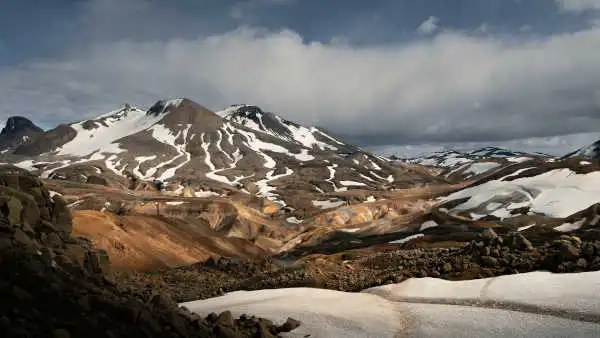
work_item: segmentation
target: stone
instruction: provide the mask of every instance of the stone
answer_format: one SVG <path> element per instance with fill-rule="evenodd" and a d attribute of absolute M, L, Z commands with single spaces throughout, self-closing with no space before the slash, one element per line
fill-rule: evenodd
<path fill-rule="evenodd" d="M 287 332 L 290 332 L 297 328 L 301 325 L 301 322 L 297 320 L 290 317 L 288 317 L 285 323 L 276 329 L 281 333 Z"/>
<path fill-rule="evenodd" d="M 229 327 L 233 327 L 234 325 L 234 320 L 231 311 L 224 311 L 218 316 L 215 322 L 220 325 L 224 325 Z"/>
<path fill-rule="evenodd" d="M 447 262 L 443 264 L 442 268 L 442 272 L 445 273 L 449 273 L 453 271 L 453 268 L 451 264 Z"/>
<path fill-rule="evenodd" d="M 34 297 L 26 291 L 20 287 L 15 285 L 13 285 L 12 290 L 12 294 L 14 297 L 20 301 L 30 301 L 34 300 Z"/>
<path fill-rule="evenodd" d="M 498 261 L 496 258 L 489 256 L 483 256 L 481 257 L 483 265 L 490 267 L 494 267 L 498 265 Z"/>
<path fill-rule="evenodd" d="M 576 259 L 580 256 L 580 252 L 579 248 L 575 247 L 575 246 L 568 242 L 563 241 L 559 249 L 559 255 L 561 259 L 561 261 L 571 261 Z"/>
<path fill-rule="evenodd" d="M 484 240 L 485 241 L 489 243 L 490 242 L 493 240 L 498 238 L 498 237 L 497 233 L 493 230 L 489 228 L 487 228 L 482 231 L 481 236 Z"/>
<path fill-rule="evenodd" d="M 71 337 L 70 332 L 64 329 L 57 329 L 53 331 L 53 337 L 56 338 L 69 338 Z"/>
<path fill-rule="evenodd" d="M 588 263 L 587 263 L 586 259 L 582 258 L 579 258 L 576 263 L 576 265 L 578 268 L 585 269 L 588 267 Z"/>
<path fill-rule="evenodd" d="M 35 247 L 33 246 L 37 247 L 36 243 L 20 229 L 18 227 L 16 230 L 15 228 L 14 238 L 16 242 L 24 246 Z"/>

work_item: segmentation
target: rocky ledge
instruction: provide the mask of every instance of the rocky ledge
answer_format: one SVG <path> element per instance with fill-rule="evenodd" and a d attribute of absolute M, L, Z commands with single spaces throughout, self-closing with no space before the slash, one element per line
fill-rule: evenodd
<path fill-rule="evenodd" d="M 107 255 L 104 251 L 93 249 L 86 240 L 71 238 L 71 215 L 60 196 L 50 196 L 49 192 L 37 178 L 22 170 L 12 167 L 2 167 L 0 171 L 0 300 L 0 331 L 3 337 L 51 337 L 55 338 L 86 337 L 273 337 L 296 328 L 300 323 L 291 318 L 279 327 L 267 319 L 245 316 L 235 319 L 229 311 L 203 318 L 177 306 L 168 295 L 153 292 L 143 296 L 134 291 L 122 292 L 113 283 Z"/>

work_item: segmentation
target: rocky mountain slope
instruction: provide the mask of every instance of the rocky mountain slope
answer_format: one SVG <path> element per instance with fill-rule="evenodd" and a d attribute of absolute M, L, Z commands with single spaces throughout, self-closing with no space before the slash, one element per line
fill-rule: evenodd
<path fill-rule="evenodd" d="M 130 106 L 102 115 L 95 119 L 59 126 L 20 146 L 12 153 L 4 156 L 3 161 L 37 172 L 44 178 L 87 181 L 93 176 L 102 176 L 101 183 L 137 189 L 140 183 L 158 181 L 172 194 L 202 197 L 221 196 L 237 192 L 249 193 L 258 197 L 273 201 L 281 207 L 288 206 L 293 209 L 310 210 L 326 208 L 344 203 L 345 199 L 328 195 L 351 190 L 374 191 L 434 182 L 440 180 L 427 173 L 393 165 L 386 160 L 347 143 L 315 127 L 304 127 L 253 106 L 234 106 L 216 114 L 188 99 L 179 99 L 158 102 L 146 111 Z"/>
<path fill-rule="evenodd" d="M 280 332 L 289 331 L 297 327 L 299 323 L 290 319 L 284 326 L 277 326 L 268 320 L 245 316 L 235 320 L 229 311 L 218 316 L 214 314 L 204 318 L 178 307 L 168 296 L 153 294 L 146 298 L 136 291 L 126 293 L 119 291 L 112 280 L 110 266 L 105 252 L 92 248 L 86 240 L 73 237 L 71 231 L 71 216 L 65 202 L 60 196 L 52 195 L 37 178 L 28 173 L 13 167 L 1 167 L 0 172 L 0 290 L 0 327 L 5 337 L 217 337 L 273 337 Z"/>
<path fill-rule="evenodd" d="M 36 125 L 30 120 L 24 117 L 14 116 L 7 119 L 4 126 L 0 132 L 0 152 L 6 153 L 21 145 L 28 143 L 43 133 L 42 129 Z"/>

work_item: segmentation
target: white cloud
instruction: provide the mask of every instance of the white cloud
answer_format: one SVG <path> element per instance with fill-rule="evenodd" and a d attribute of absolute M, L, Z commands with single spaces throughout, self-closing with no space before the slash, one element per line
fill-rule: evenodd
<path fill-rule="evenodd" d="M 579 12 L 587 10 L 600 10 L 600 0 L 555 0 L 560 8 L 566 11 L 570 11 Z"/>
<path fill-rule="evenodd" d="M 513 138 L 556 135 L 598 131 L 600 106 L 600 28 L 591 27 L 580 32 L 522 40 L 483 36 L 475 37 L 447 30 L 430 39 L 399 45 L 357 47 L 341 43 L 308 43 L 292 30 L 269 32 L 246 28 L 207 38 L 185 39 L 141 43 L 127 40 L 98 44 L 92 48 L 54 60 L 32 62 L 17 68 L 0 70 L 0 100 L 5 115 L 35 113 L 34 119 L 55 119 L 67 121 L 101 113 L 125 102 L 147 106 L 157 99 L 174 96 L 187 96 L 212 109 L 218 109 L 233 103 L 253 103 L 302 123 L 321 125 L 365 144 L 388 144 L 507 140 Z"/>
<path fill-rule="evenodd" d="M 430 16 L 429 18 L 424 21 L 419 25 L 417 29 L 419 33 L 426 34 L 430 34 L 436 31 L 438 27 L 439 18 L 438 18 L 434 16 Z"/>

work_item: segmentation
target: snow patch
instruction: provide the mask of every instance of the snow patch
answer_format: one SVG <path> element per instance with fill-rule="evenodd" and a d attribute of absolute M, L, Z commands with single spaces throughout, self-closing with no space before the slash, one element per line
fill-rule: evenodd
<path fill-rule="evenodd" d="M 586 218 L 581 219 L 581 220 L 571 223 L 566 222 L 561 225 L 554 228 L 554 230 L 561 232 L 569 232 L 574 231 L 580 229 L 583 224 L 585 223 L 586 219 Z"/>
<path fill-rule="evenodd" d="M 335 208 L 340 206 L 345 205 L 346 202 L 342 200 L 313 200 L 312 203 L 314 206 L 322 209 L 326 209 Z"/>
<path fill-rule="evenodd" d="M 303 222 L 303 220 L 301 220 L 294 216 L 295 217 L 288 217 L 286 220 L 288 223 L 299 224 Z"/>
<path fill-rule="evenodd" d="M 366 184 L 360 182 L 352 181 L 347 181 L 343 180 L 345 181 L 340 181 L 339 183 L 344 186 L 366 186 Z"/>
<path fill-rule="evenodd" d="M 424 236 L 424 234 L 420 233 L 421 234 L 417 234 L 409 236 L 408 236 L 402 239 L 389 242 L 389 244 L 403 244 L 408 242 L 414 239 L 416 239 Z"/>
<path fill-rule="evenodd" d="M 596 203 L 600 203 L 600 172 L 593 172 L 585 174 L 577 174 L 569 169 L 556 169 L 536 176 L 520 178 L 510 181 L 493 180 L 476 186 L 464 189 L 441 198 L 442 203 L 458 199 L 469 198 L 466 202 L 459 205 L 452 210 L 457 211 L 464 211 L 477 208 L 482 204 L 492 201 L 495 197 L 512 196 L 516 198 L 515 202 L 504 207 L 504 212 L 507 216 L 510 210 L 525 207 L 530 207 L 532 212 L 558 218 L 565 218 Z"/>
<path fill-rule="evenodd" d="M 432 220 L 430 220 L 421 224 L 419 231 L 423 231 L 430 228 L 437 227 L 438 225 L 438 223 Z"/>

